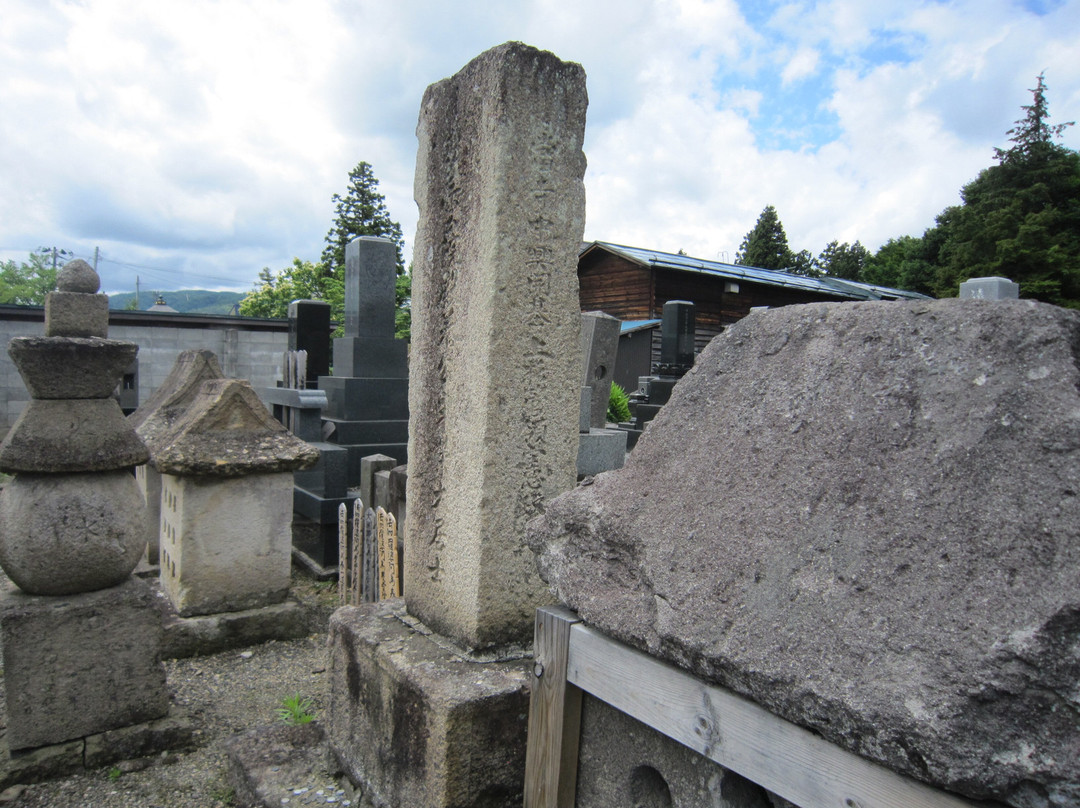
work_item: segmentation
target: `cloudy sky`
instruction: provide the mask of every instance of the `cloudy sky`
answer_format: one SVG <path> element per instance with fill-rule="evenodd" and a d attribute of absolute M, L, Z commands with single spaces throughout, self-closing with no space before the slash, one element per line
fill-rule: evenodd
<path fill-rule="evenodd" d="M 402 224 L 409 256 L 417 217 L 412 191 L 419 101 L 426 85 L 452 74 L 479 52 L 508 40 L 521 40 L 583 65 L 588 77 L 586 238 L 730 260 L 765 205 L 776 206 L 793 248 L 817 253 L 833 238 L 877 248 L 890 237 L 921 233 L 1003 145 L 1041 70 L 1046 72 L 1052 123 L 1080 118 L 1080 0 L 825 0 L 807 3 L 745 0 L 169 0 L 0 0 L 0 259 L 25 260 L 30 250 L 54 246 L 91 259 L 97 246 L 106 291 L 133 290 L 137 274 L 144 290 L 250 288 L 261 268 L 281 269 L 295 257 L 317 261 L 333 217 L 331 194 L 344 192 L 349 170 L 361 159 L 372 164 L 392 217 Z M 1063 143 L 1080 149 L 1080 127 L 1071 127 Z"/>

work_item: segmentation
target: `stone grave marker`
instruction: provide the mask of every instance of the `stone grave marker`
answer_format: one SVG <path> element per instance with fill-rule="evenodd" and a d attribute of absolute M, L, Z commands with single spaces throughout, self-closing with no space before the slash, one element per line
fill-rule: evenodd
<path fill-rule="evenodd" d="M 428 87 L 421 105 L 415 192 L 420 212 L 413 266 L 413 315 L 407 493 L 409 526 L 405 546 L 404 597 L 337 611 L 331 623 L 331 716 L 327 732 L 338 759 L 377 804 L 430 806 L 521 805 L 529 666 L 521 655 L 532 634 L 534 608 L 550 598 L 523 543 L 524 524 L 550 497 L 575 485 L 581 370 L 576 258 L 584 227 L 583 142 L 586 101 L 583 69 L 520 43 L 509 43 L 484 53 L 451 78 Z M 380 692 L 378 705 L 360 693 Z"/>
<path fill-rule="evenodd" d="M 162 476 L 162 517 L 161 582 L 178 614 L 185 616 L 244 610 L 284 601 L 290 584 L 291 551 L 292 471 L 315 464 L 319 451 L 291 435 L 264 407 L 247 381 L 226 379 L 206 382 L 169 437 L 150 462 Z"/>
<path fill-rule="evenodd" d="M 602 312 L 584 312 L 581 317 L 582 392 L 577 463 L 577 474 L 580 478 L 623 467 L 626 455 L 627 433 L 623 430 L 605 428 L 612 379 L 617 353 L 621 321 Z"/>
<path fill-rule="evenodd" d="M 358 237 L 346 245 L 345 336 L 333 341 L 334 376 L 319 376 L 318 386 L 326 395 L 326 406 L 321 417 L 325 462 L 310 473 L 297 478 L 295 505 L 297 512 L 317 528 L 298 530 L 294 538 L 298 559 L 318 574 L 331 573 L 338 563 L 336 521 L 337 506 L 348 499 L 347 489 L 360 485 L 363 457 L 384 453 L 405 461 L 407 450 L 408 420 L 408 342 L 395 338 L 395 289 L 397 253 L 395 243 L 382 237 Z M 370 494 L 361 494 L 366 503 L 371 504 Z M 335 485 L 330 485 L 331 462 Z"/>
<path fill-rule="evenodd" d="M 170 372 L 162 384 L 143 405 L 128 417 L 128 422 L 146 445 L 152 458 L 199 392 L 204 381 L 224 378 L 217 356 L 210 350 L 185 350 L 178 355 Z M 143 495 L 148 513 L 148 537 L 146 553 L 147 562 L 153 566 L 159 563 L 161 516 L 161 477 L 151 464 L 145 463 L 136 467 L 136 481 Z"/>
<path fill-rule="evenodd" d="M 0 592 L 0 638 L 7 709 L 6 746 L 12 751 L 58 743 L 160 718 L 168 712 L 169 698 L 161 660 L 162 627 L 147 583 L 130 576 L 145 548 L 147 537 L 146 509 L 130 468 L 147 460 L 148 452 L 111 395 L 139 349 L 135 344 L 108 339 L 108 297 L 98 293 L 100 278 L 86 262 L 78 260 L 65 265 L 57 275 L 57 289 L 45 298 L 45 336 L 12 339 L 8 350 L 33 398 L 0 446 L 0 470 L 16 474 L 0 495 L 0 563 L 15 585 Z"/>
<path fill-rule="evenodd" d="M 405 547 L 405 599 L 410 613 L 472 649 L 524 640 L 531 634 L 534 608 L 549 598 L 528 554 L 520 550 L 524 524 L 548 498 L 573 486 L 576 477 L 580 320 L 577 297 L 576 256 L 584 223 L 583 155 L 579 149 L 586 103 L 580 69 L 518 45 L 490 51 L 453 78 L 429 87 L 421 106 L 416 191 L 420 214 L 413 274 L 411 411 L 408 491 L 410 540 Z"/>

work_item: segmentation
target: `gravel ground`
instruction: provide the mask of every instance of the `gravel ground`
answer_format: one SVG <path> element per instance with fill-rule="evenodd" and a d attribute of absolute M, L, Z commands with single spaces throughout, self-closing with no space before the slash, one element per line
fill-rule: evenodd
<path fill-rule="evenodd" d="M 14 787 L 0 795 L 0 805 L 18 808 L 226 808 L 235 804 L 235 797 L 226 780 L 227 760 L 223 745 L 227 739 L 245 730 L 276 723 L 283 699 L 295 694 L 311 700 L 317 720 L 327 709 L 328 690 L 326 618 L 336 599 L 336 586 L 315 583 L 299 573 L 294 573 L 293 595 L 319 608 L 321 632 L 294 641 L 278 641 L 203 657 L 166 661 L 167 677 L 174 708 L 192 716 L 199 745 L 194 752 L 168 753 L 150 760 L 131 761 L 45 783 Z M 310 782 L 296 783 L 286 808 L 316 804 L 358 805 L 340 784 L 320 772 Z M 6 704 L 0 714 L 6 728 Z"/>

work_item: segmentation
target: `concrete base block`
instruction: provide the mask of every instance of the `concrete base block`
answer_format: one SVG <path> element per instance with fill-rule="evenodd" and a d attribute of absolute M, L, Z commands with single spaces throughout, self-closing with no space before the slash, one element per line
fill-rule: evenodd
<path fill-rule="evenodd" d="M 336 518 L 331 522 L 323 523 L 298 512 L 293 515 L 292 536 L 292 558 L 294 563 L 310 572 L 318 580 L 325 580 L 336 577 L 338 560 L 338 529 Z"/>
<path fill-rule="evenodd" d="M 15 784 L 34 783 L 101 768 L 122 761 L 155 756 L 165 751 L 176 752 L 189 750 L 195 747 L 194 723 L 188 715 L 167 717 L 114 730 L 59 744 L 44 746 L 12 753 L 0 741 L 0 790 Z"/>
<path fill-rule="evenodd" d="M 7 739 L 10 749 L 17 750 L 57 743 L 159 718 L 168 713 L 169 697 L 160 656 L 162 628 L 149 586 L 139 579 L 131 578 L 117 586 L 95 592 L 59 597 L 30 596 L 12 586 L 0 593 L 0 636 L 4 657 L 4 677 L 8 717 Z"/>
<path fill-rule="evenodd" d="M 620 468 L 624 465 L 627 449 L 627 435 L 625 431 L 592 428 L 588 433 L 579 433 L 579 446 L 577 462 L 577 473 L 579 478 Z"/>
<path fill-rule="evenodd" d="M 444 638 L 434 635 L 405 615 L 402 599 L 337 609 L 330 621 L 331 689 L 327 731 L 332 750 L 349 776 L 377 808 L 408 805 L 417 808 L 447 808 L 520 806 L 522 800 L 531 660 L 480 663 L 461 654 Z"/>
<path fill-rule="evenodd" d="M 275 640 L 283 641 L 303 637 L 312 631 L 314 618 L 311 610 L 293 599 L 282 603 L 241 611 L 191 617 L 182 617 L 176 614 L 167 598 L 161 593 L 160 604 L 164 612 L 163 619 L 164 633 L 161 657 L 166 659 L 181 658 L 211 654 L 234 648 L 240 648 Z"/>
<path fill-rule="evenodd" d="M 776 804 L 760 786 L 730 771 L 603 702 L 586 695 L 583 701 L 575 808 L 607 808 L 611 806 L 696 805 L 723 808 L 774 808 Z"/>

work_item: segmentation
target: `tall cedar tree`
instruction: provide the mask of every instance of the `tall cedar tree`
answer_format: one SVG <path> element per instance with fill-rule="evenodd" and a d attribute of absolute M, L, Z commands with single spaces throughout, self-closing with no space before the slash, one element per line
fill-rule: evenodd
<path fill-rule="evenodd" d="M 322 254 L 321 263 L 325 272 L 344 281 L 345 251 L 347 243 L 357 236 L 379 236 L 387 238 L 395 243 L 397 251 L 397 275 L 403 275 L 405 271 L 403 259 L 403 239 L 400 225 L 390 219 L 383 195 L 378 192 L 378 183 L 369 164 L 362 161 L 349 174 L 349 185 L 345 197 L 335 194 L 331 198 L 335 205 L 335 221 L 325 239 L 327 245 Z"/>
<path fill-rule="evenodd" d="M 999 164 L 986 169 L 961 190 L 962 205 L 942 214 L 946 222 L 945 238 L 938 256 L 939 265 L 937 284 L 940 295 L 955 295 L 960 282 L 972 277 L 1003 276 L 1019 283 L 1021 296 L 1080 309 L 1080 154 L 1054 142 L 1073 121 L 1050 126 L 1044 78 L 1041 73 L 1033 92 L 1033 103 L 1022 107 L 1026 115 L 1009 131 L 1012 148 L 994 151 Z"/>
<path fill-rule="evenodd" d="M 310 298 L 326 300 L 331 306 L 331 318 L 341 324 L 344 319 L 345 246 L 356 236 L 381 236 L 395 242 L 397 255 L 396 304 L 396 337 L 409 339 L 411 321 L 409 303 L 411 292 L 411 277 L 404 272 L 402 256 L 403 240 L 400 225 L 389 218 L 384 198 L 378 191 L 378 183 L 369 164 L 361 162 L 349 173 L 349 185 L 345 198 L 334 193 L 336 219 L 325 240 L 327 244 L 317 265 L 296 258 L 291 265 L 275 273 L 268 268 L 263 269 L 254 288 L 240 304 L 240 313 L 248 316 L 285 317 L 291 300 Z"/>
<path fill-rule="evenodd" d="M 772 205 L 766 205 L 752 230 L 746 234 L 735 257 L 735 264 L 757 267 L 765 269 L 782 270 L 791 268 L 794 263 L 794 256 L 789 246 L 785 232 L 776 210 Z"/>
<path fill-rule="evenodd" d="M 782 224 L 773 205 L 768 205 L 763 210 L 754 227 L 744 238 L 735 258 L 735 264 L 751 266 L 766 269 L 783 270 L 796 274 L 813 276 L 819 274 L 812 255 L 806 249 L 795 253 L 790 249 Z"/>

